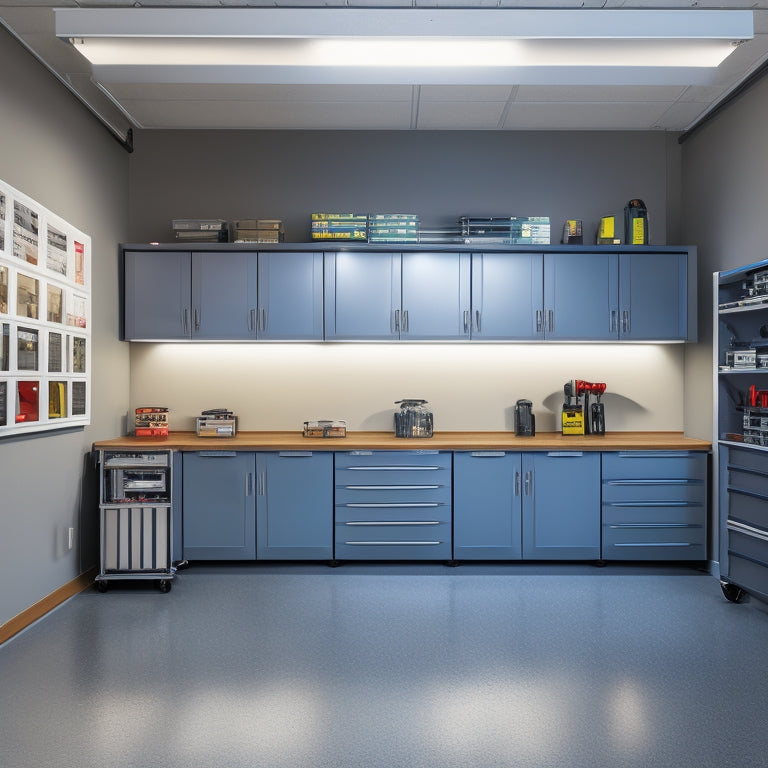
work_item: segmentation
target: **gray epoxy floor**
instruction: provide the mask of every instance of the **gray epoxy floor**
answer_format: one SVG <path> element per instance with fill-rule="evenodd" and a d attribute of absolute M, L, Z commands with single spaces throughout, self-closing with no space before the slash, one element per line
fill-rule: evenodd
<path fill-rule="evenodd" d="M 107 594 L 86 590 L 0 648 L 0 764 L 5 768 L 217 768 L 527 768 L 768 766 L 768 610 L 756 602 L 728 604 L 713 576 L 685 568 L 572 565 L 436 565 L 345 564 L 335 570 L 320 564 L 194 566 L 179 573 L 167 595 L 145 582 L 112 586 Z"/>

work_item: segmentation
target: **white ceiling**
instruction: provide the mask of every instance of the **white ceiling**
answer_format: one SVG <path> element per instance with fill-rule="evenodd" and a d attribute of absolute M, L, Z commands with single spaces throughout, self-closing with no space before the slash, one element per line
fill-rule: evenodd
<path fill-rule="evenodd" d="M 492 0 L 275 0 L 180 0 L 79 0 L 0 0 L 0 21 L 123 139 L 129 128 L 179 129 L 532 130 L 645 130 L 686 131 L 768 60 L 768 0 Z M 94 8 L 194 8 L 273 7 L 409 7 L 486 8 L 490 7 L 561 8 L 653 8 L 665 10 L 698 8 L 754 10 L 755 38 L 742 44 L 724 61 L 711 85 L 562 86 L 558 85 L 331 85 L 109 84 L 109 94 L 92 82 L 90 65 L 71 45 L 56 38 L 53 7 Z"/>

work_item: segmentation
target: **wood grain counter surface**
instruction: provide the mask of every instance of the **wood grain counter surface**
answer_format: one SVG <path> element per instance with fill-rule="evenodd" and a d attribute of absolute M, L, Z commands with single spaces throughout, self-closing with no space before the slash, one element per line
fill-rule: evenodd
<path fill-rule="evenodd" d="M 93 448 L 127 450 L 170 449 L 184 451 L 217 450 L 266 451 L 294 450 L 333 451 L 362 450 L 492 450 L 525 451 L 577 450 L 582 451 L 661 450 L 711 451 L 711 442 L 687 437 L 681 432 L 610 432 L 604 435 L 564 436 L 560 432 L 540 433 L 530 437 L 520 437 L 511 432 L 498 431 L 488 432 L 459 431 L 453 432 L 436 432 L 432 438 L 395 438 L 392 432 L 347 432 L 346 438 L 307 438 L 299 431 L 244 431 L 228 438 L 198 437 L 195 432 L 176 431 L 165 438 L 140 438 L 128 436 L 94 442 Z"/>

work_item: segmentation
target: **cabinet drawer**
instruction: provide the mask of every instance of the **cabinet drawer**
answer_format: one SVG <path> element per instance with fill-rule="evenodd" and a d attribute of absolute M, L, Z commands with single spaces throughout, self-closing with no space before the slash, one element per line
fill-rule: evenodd
<path fill-rule="evenodd" d="M 768 498 L 751 492 L 746 492 L 728 487 L 728 519 L 741 521 L 749 525 L 768 530 Z"/>
<path fill-rule="evenodd" d="M 768 499 L 768 473 L 760 472 L 756 470 L 733 467 L 729 464 L 727 473 L 728 491 L 742 492 L 754 494 Z"/>
<path fill-rule="evenodd" d="M 620 451 L 602 453 L 602 479 L 693 479 L 706 482 L 707 454 L 703 452 L 673 451 Z"/>
<path fill-rule="evenodd" d="M 733 468 L 751 470 L 768 474 L 768 452 L 755 449 L 745 449 L 728 445 L 727 454 L 728 458 L 727 465 L 729 469 Z"/>
<path fill-rule="evenodd" d="M 702 560 L 706 557 L 705 553 L 706 533 L 704 527 L 677 525 L 664 526 L 654 525 L 604 525 L 602 536 L 602 558 L 608 560 Z"/>
<path fill-rule="evenodd" d="M 421 521 L 407 524 L 382 519 L 375 523 L 369 524 L 356 524 L 352 521 L 345 523 L 337 523 L 336 529 L 335 557 L 341 559 L 450 559 L 452 551 L 449 523 Z"/>
<path fill-rule="evenodd" d="M 678 504 L 660 503 L 653 505 L 637 505 L 603 504 L 602 511 L 602 521 L 604 525 L 658 524 L 663 525 L 689 525 L 704 526 L 706 518 L 706 506 L 702 504 L 682 503 Z"/>
<path fill-rule="evenodd" d="M 371 485 L 337 486 L 336 491 L 336 506 L 380 506 L 385 504 L 400 505 L 427 505 L 431 506 L 444 505 L 451 505 L 451 486 L 432 484 L 417 485 L 404 484 L 400 485 L 384 486 Z"/>
<path fill-rule="evenodd" d="M 602 484 L 602 495 L 603 503 L 619 503 L 623 502 L 629 505 L 634 504 L 666 502 L 675 502 L 682 503 L 687 502 L 704 504 L 706 497 L 706 485 L 705 481 L 682 479 L 654 480 L 604 480 Z"/>
<path fill-rule="evenodd" d="M 348 469 L 359 471 L 366 469 L 371 469 L 383 475 L 398 469 L 409 471 L 417 471 L 431 468 L 445 470 L 450 470 L 452 465 L 452 456 L 451 452 L 423 451 L 405 450 L 387 451 L 361 451 L 339 452 L 335 453 L 335 466 L 337 470 Z"/>
<path fill-rule="evenodd" d="M 406 524 L 418 524 L 424 521 L 444 523 L 450 525 L 451 519 L 451 505 L 437 502 L 418 504 L 406 504 L 399 506 L 392 503 L 384 503 L 372 505 L 341 505 L 336 507 L 336 524 L 343 524 L 352 521 L 364 521 L 367 525 L 372 521 L 400 521 Z"/>

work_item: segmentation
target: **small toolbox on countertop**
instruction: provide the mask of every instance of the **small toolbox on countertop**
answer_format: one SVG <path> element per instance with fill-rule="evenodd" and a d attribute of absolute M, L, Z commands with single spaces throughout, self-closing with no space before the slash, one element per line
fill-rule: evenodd
<path fill-rule="evenodd" d="M 202 412 L 196 419 L 196 434 L 200 437 L 235 437 L 237 429 L 237 418 L 234 413 L 226 409 L 211 409 Z"/>

